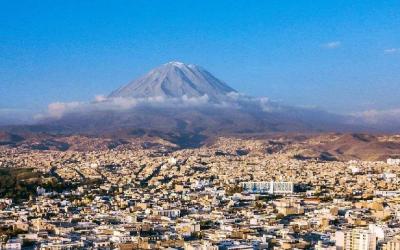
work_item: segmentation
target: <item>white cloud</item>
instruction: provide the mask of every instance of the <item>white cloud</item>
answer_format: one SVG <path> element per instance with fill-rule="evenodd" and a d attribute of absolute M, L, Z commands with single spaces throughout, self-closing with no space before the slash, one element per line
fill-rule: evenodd
<path fill-rule="evenodd" d="M 108 111 L 122 111 L 131 109 L 140 106 L 163 107 L 190 107 L 209 106 L 220 107 L 243 108 L 247 108 L 251 107 L 255 108 L 259 108 L 265 112 L 273 112 L 281 109 L 282 108 L 278 103 L 272 102 L 267 97 L 252 97 L 238 93 L 230 93 L 225 96 L 223 103 L 214 103 L 210 101 L 209 97 L 205 95 L 198 97 L 189 97 L 185 95 L 179 98 L 167 98 L 160 96 L 156 97 L 140 98 L 121 97 L 109 98 L 102 96 L 95 96 L 95 99 L 91 102 L 55 102 L 48 105 L 47 112 L 35 116 L 36 121 L 49 118 L 58 119 L 69 113 L 87 112 L 103 110 Z"/>
<path fill-rule="evenodd" d="M 333 41 L 326 43 L 321 46 L 325 48 L 328 49 L 335 49 L 341 46 L 343 44 L 339 41 Z"/>
<path fill-rule="evenodd" d="M 400 124 L 400 108 L 397 108 L 393 109 L 381 110 L 373 109 L 361 112 L 354 114 L 354 116 L 361 119 L 365 122 L 369 124 L 376 125 L 383 124 L 390 125 L 388 124 L 396 125 Z"/>
<path fill-rule="evenodd" d="M 69 113 L 88 112 L 101 110 L 114 111 L 119 111 L 128 110 L 137 106 L 160 106 L 164 107 L 169 106 L 175 106 L 180 107 L 204 105 L 209 104 L 209 97 L 206 95 L 199 97 L 192 97 L 184 96 L 180 98 L 167 98 L 159 96 L 158 97 L 138 98 L 123 97 L 109 98 L 99 95 L 91 102 L 55 102 L 48 105 L 47 112 L 35 116 L 36 121 L 48 118 L 53 118 L 58 119 Z"/>
<path fill-rule="evenodd" d="M 59 118 L 63 116 L 65 113 L 69 111 L 77 108 L 84 104 L 80 102 L 72 102 L 66 103 L 60 102 L 56 102 L 48 105 L 48 112 L 51 117 Z"/>
<path fill-rule="evenodd" d="M 108 100 L 107 99 L 107 97 L 103 95 L 96 95 L 95 97 L 95 101 L 100 102 Z"/>
<path fill-rule="evenodd" d="M 388 48 L 390 49 L 385 49 L 384 52 L 384 54 L 395 54 L 400 53 L 400 48 Z"/>

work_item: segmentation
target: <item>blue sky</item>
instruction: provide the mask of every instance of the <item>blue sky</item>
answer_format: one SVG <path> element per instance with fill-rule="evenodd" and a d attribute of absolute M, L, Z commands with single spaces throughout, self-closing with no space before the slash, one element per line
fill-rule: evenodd
<path fill-rule="evenodd" d="M 263 96 L 291 105 L 320 107 L 334 112 L 345 113 L 374 109 L 395 109 L 400 107 L 400 1 L 348 0 L 317 1 L 251 0 L 154 1 L 150 0 L 136 1 L 48 1 L 1 1 L 0 16 L 0 110 L 14 110 L 36 112 L 44 110 L 49 103 L 92 100 L 95 95 L 105 94 L 145 73 L 153 67 L 174 60 L 201 65 L 239 91 L 250 95 Z"/>

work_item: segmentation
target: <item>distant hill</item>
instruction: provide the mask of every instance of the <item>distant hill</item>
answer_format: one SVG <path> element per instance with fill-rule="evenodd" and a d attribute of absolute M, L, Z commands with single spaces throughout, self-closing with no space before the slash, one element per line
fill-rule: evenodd
<path fill-rule="evenodd" d="M 359 159 L 366 160 L 382 160 L 386 161 L 387 158 L 400 158 L 400 137 L 396 135 L 368 134 L 353 133 L 347 134 L 322 134 L 311 137 L 304 142 L 304 145 L 299 146 L 301 156 L 308 158 L 330 157 L 334 159 L 345 160 Z"/>

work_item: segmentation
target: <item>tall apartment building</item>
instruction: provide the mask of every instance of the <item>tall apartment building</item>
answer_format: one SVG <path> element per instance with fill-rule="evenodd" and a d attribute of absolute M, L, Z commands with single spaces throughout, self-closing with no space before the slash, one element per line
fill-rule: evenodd
<path fill-rule="evenodd" d="M 293 186 L 294 188 L 293 182 L 283 182 L 267 181 L 264 181 L 260 182 L 242 182 L 241 185 L 244 191 L 250 193 L 260 193 L 279 194 L 289 194 L 293 193 Z"/>
<path fill-rule="evenodd" d="M 170 209 L 164 210 L 163 209 L 155 211 L 155 214 L 162 216 L 168 217 L 171 218 L 176 218 L 180 216 L 180 212 L 182 212 L 178 209 Z"/>
<path fill-rule="evenodd" d="M 342 231 L 338 231 L 335 236 L 336 238 L 336 249 L 339 250 L 376 250 L 376 236 L 374 233 L 367 229 L 350 229 L 352 230 Z"/>

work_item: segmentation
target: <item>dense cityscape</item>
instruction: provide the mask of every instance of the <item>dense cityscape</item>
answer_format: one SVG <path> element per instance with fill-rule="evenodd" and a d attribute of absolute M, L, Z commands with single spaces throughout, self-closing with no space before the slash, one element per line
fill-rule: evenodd
<path fill-rule="evenodd" d="M 0 166 L 2 171 L 21 171 L 14 174 L 17 179 L 10 193 L 2 186 L 0 204 L 0 233 L 2 249 L 196 249 L 320 249 L 400 249 L 399 159 L 389 159 L 385 161 L 327 161 L 312 159 L 298 159 L 288 152 L 271 152 L 265 149 L 264 140 L 246 140 L 220 137 L 214 144 L 193 149 L 172 150 L 161 145 L 155 148 L 122 148 L 84 152 L 72 151 L 44 151 L 3 148 L 0 152 Z"/>
<path fill-rule="evenodd" d="M 125 0 L 121 1 L 77 0 L 13 0 L 0 2 L 0 250 L 400 250 L 400 0 L 326 0 L 267 0 Z"/>

